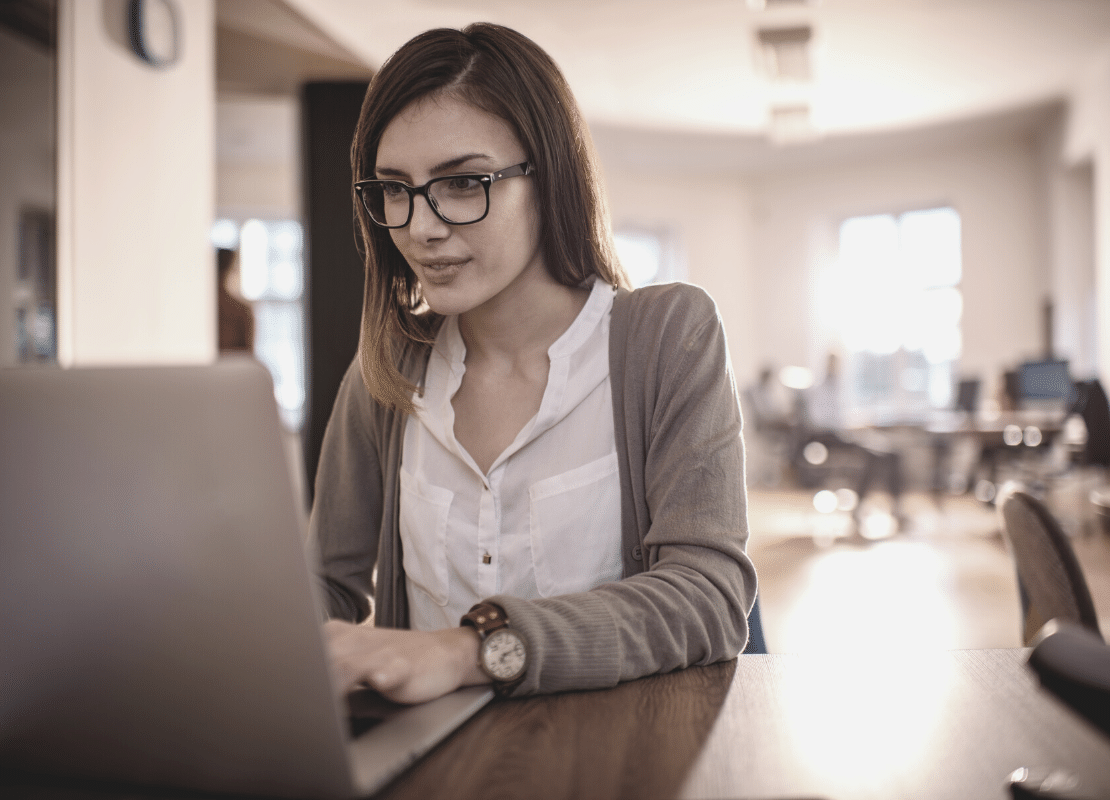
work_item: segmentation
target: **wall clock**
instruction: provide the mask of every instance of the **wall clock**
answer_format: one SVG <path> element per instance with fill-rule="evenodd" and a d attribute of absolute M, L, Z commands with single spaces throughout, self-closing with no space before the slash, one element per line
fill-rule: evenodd
<path fill-rule="evenodd" d="M 181 37 L 179 28 L 180 16 L 173 0 L 129 0 L 129 29 L 131 48 L 143 60 L 154 67 L 167 67 L 175 63 L 179 57 Z"/>

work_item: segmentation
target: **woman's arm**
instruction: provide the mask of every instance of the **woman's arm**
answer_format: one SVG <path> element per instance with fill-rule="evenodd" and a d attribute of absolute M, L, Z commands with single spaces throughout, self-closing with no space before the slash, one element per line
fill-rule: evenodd
<path fill-rule="evenodd" d="M 374 589 L 370 579 L 377 559 L 383 506 L 381 461 L 379 455 L 379 443 L 372 427 L 371 400 L 362 380 L 356 359 L 344 376 L 325 433 L 315 481 L 314 501 L 310 521 L 310 540 L 315 544 L 323 568 L 321 577 L 327 616 L 358 623 L 367 618 Z"/>
<path fill-rule="evenodd" d="M 642 537 L 643 572 L 581 594 L 529 601 L 502 596 L 493 597 L 529 640 L 529 672 L 516 694 L 600 687 L 649 674 L 731 658 L 741 651 L 747 639 L 747 614 L 755 598 L 755 569 L 744 551 L 748 535 L 739 403 L 730 367 L 724 330 L 712 300 L 701 290 L 684 284 L 638 291 L 626 319 L 614 313 L 612 334 L 617 337 L 610 365 L 616 403 L 621 403 L 616 434 L 622 464 L 623 525 L 635 524 Z"/>
<path fill-rule="evenodd" d="M 370 686 L 396 702 L 413 703 L 432 699 L 464 686 L 489 682 L 477 666 L 478 638 L 473 628 L 456 628 L 428 633 L 364 624 L 370 611 L 369 597 L 375 593 L 371 580 L 378 555 L 389 482 L 383 474 L 392 455 L 389 435 L 401 427 L 396 418 L 374 404 L 364 386 L 357 358 L 343 379 L 325 434 L 318 472 L 310 532 L 321 559 L 321 581 L 328 620 L 323 630 L 339 692 L 349 692 L 360 686 Z"/>

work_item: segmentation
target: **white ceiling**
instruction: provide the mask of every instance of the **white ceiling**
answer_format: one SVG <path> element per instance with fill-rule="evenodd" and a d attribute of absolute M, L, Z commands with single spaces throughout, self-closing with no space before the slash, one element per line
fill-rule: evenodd
<path fill-rule="evenodd" d="M 336 41 L 282 0 L 217 0 L 215 9 L 218 28 L 230 30 L 279 43 L 287 47 L 336 60 L 363 60 L 346 50 Z"/>
<path fill-rule="evenodd" d="M 285 0 L 357 59 L 375 67 L 412 35 L 434 26 L 458 27 L 479 19 L 507 24 L 527 34 L 550 52 L 563 68 L 591 125 L 748 135 L 767 133 L 771 107 L 778 105 L 807 105 L 815 135 L 897 130 L 988 115 L 1035 106 L 1063 96 L 1095 59 L 1110 56 L 1110 0 L 822 0 L 768 3 L 764 10 L 752 8 L 754 0 Z M 761 71 L 755 30 L 800 23 L 813 26 L 811 82 L 773 82 Z"/>

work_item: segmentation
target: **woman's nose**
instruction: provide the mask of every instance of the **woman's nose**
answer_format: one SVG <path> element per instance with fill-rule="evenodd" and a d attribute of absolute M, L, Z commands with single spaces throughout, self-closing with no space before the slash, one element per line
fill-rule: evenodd
<path fill-rule="evenodd" d="M 421 241 L 428 241 L 443 238 L 449 234 L 450 228 L 432 209 L 428 198 L 422 195 L 417 195 L 414 199 L 413 210 L 409 225 L 410 236 Z"/>

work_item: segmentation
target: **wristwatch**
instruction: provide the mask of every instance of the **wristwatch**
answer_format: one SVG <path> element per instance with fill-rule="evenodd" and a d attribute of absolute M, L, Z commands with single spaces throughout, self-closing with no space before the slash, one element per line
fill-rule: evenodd
<path fill-rule="evenodd" d="M 460 625 L 470 625 L 478 632 L 480 639 L 478 665 L 491 680 L 498 695 L 507 695 L 523 681 L 527 668 L 527 641 L 520 632 L 510 627 L 509 620 L 503 609 L 491 603 L 482 602 L 476 605 L 460 619 Z"/>

